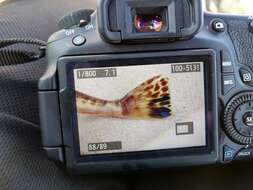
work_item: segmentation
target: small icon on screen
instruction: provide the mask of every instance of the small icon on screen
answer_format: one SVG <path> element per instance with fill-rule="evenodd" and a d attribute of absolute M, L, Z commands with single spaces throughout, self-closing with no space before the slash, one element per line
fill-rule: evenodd
<path fill-rule="evenodd" d="M 177 123 L 176 126 L 176 135 L 178 136 L 183 135 L 187 135 L 194 134 L 194 127 L 193 122 L 187 122 L 183 123 Z"/>

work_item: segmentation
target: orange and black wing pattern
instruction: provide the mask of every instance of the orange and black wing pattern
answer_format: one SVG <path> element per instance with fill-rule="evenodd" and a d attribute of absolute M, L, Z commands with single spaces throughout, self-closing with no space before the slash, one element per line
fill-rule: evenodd
<path fill-rule="evenodd" d="M 139 120 L 146 119 L 163 119 L 172 116 L 172 112 L 171 99 L 169 85 L 169 78 L 158 75 L 144 82 L 134 89 L 121 99 L 113 101 L 108 101 L 100 99 L 84 94 L 80 92 L 76 92 L 77 104 L 77 109 L 79 113 L 98 116 L 119 118 L 130 119 L 135 119 Z"/>

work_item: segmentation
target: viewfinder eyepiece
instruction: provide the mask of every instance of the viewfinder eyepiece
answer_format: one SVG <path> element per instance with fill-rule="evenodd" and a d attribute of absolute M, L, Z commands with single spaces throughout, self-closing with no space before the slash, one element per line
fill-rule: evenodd
<path fill-rule="evenodd" d="M 121 43 L 125 42 L 134 43 L 167 42 L 171 42 L 190 39 L 197 34 L 202 25 L 203 18 L 202 4 L 202 0 L 100 0 L 99 9 L 97 12 L 98 18 L 98 24 L 99 32 L 102 36 L 104 40 L 110 43 Z"/>
<path fill-rule="evenodd" d="M 167 29 L 168 24 L 167 15 L 167 9 L 164 7 L 149 8 L 145 7 L 146 8 L 140 8 L 140 7 L 132 10 L 133 20 L 134 29 L 135 31 L 133 32 L 141 33 L 160 32 L 161 32 L 166 29 Z"/>
<path fill-rule="evenodd" d="M 134 25 L 137 32 L 159 32 L 161 31 L 163 26 L 163 22 L 160 15 L 149 15 L 139 14 L 135 16 L 134 17 Z"/>

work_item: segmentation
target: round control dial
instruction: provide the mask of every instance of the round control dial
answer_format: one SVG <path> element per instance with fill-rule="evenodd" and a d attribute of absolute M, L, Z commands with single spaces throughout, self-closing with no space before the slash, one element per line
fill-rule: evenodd
<path fill-rule="evenodd" d="M 253 144 L 253 93 L 242 93 L 233 98 L 228 104 L 225 110 L 224 115 L 224 128 L 226 132 L 230 137 L 232 140 L 240 144 L 248 145 Z"/>

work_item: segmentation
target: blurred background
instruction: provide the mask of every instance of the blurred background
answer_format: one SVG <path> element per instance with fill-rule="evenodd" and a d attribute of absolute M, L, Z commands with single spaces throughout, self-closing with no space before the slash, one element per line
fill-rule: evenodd
<path fill-rule="evenodd" d="M 206 1 L 206 6 L 208 11 L 212 12 L 227 13 L 241 14 L 252 15 L 253 13 L 253 0 L 204 0 L 202 1 Z M 17 2 L 18 1 L 22 2 L 23 1 L 30 1 L 28 0 L 0 0 L 0 6 L 13 2 Z M 96 4 L 97 0 L 82 0 L 83 4 Z M 80 0 L 73 0 L 72 3 L 73 5 L 76 1 L 80 2 Z M 39 1 L 43 1 L 41 0 L 36 0 Z M 48 0 L 44 0 L 46 1 Z"/>
<path fill-rule="evenodd" d="M 253 13 L 253 0 L 206 0 L 206 2 L 207 10 L 211 12 L 228 13 L 241 14 L 252 15 Z"/>

